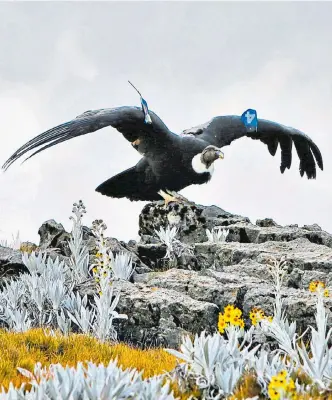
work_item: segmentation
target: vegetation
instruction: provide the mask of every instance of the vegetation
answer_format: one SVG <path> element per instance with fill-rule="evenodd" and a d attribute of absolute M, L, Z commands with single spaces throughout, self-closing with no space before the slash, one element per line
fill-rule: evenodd
<path fill-rule="evenodd" d="M 324 302 L 331 292 L 322 281 L 311 282 L 309 289 L 316 301 L 316 327 L 309 327 L 305 333 L 310 335 L 309 343 L 304 344 L 302 335 L 297 334 L 296 323 L 289 321 L 285 312 L 281 295 L 281 289 L 287 266 L 285 261 L 272 259 L 268 269 L 272 279 L 275 302 L 273 315 L 265 315 L 259 304 L 247 315 L 230 303 L 220 314 L 215 333 L 183 337 L 180 349 L 158 349 L 142 350 L 118 343 L 113 320 L 128 317 L 115 311 L 121 293 L 113 293 L 113 281 L 117 279 L 129 279 L 133 271 L 132 259 L 123 253 L 115 257 L 108 247 L 104 235 L 106 225 L 100 220 L 94 222 L 92 227 L 96 242 L 95 262 L 89 266 L 89 253 L 84 243 L 81 219 L 86 210 L 82 203 L 75 204 L 71 239 L 69 243 L 71 254 L 68 265 L 58 260 L 52 260 L 41 253 L 24 252 L 21 257 L 29 272 L 16 279 L 6 280 L 0 293 L 0 321 L 5 328 L 0 331 L 0 380 L 2 387 L 1 400 L 34 399 L 127 399 L 150 400 L 198 399 L 211 400 L 227 399 L 268 398 L 272 400 L 332 398 L 332 350 L 330 346 L 331 329 L 327 329 L 327 314 Z M 167 258 L 171 261 L 184 251 L 189 251 L 176 240 L 177 229 L 169 227 L 156 233 L 167 248 Z M 95 279 L 97 290 L 92 302 L 88 302 L 87 297 L 73 292 L 74 286 L 88 279 Z M 257 334 L 263 335 L 277 346 L 273 352 L 262 348 L 254 339 Z M 223 242 L 229 232 L 216 231 L 214 236 L 210 231 L 210 242 Z"/>

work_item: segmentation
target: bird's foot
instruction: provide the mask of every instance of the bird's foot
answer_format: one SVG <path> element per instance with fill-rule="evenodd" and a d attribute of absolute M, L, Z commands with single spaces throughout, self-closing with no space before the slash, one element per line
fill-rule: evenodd
<path fill-rule="evenodd" d="M 130 143 L 134 146 L 138 146 L 140 143 L 140 139 L 139 138 L 134 141 Z"/>
<path fill-rule="evenodd" d="M 169 203 L 174 202 L 180 203 L 193 204 L 193 203 L 183 196 L 173 191 L 167 190 L 166 188 L 166 192 L 162 190 L 161 190 L 157 193 L 164 199 L 165 203 L 164 208 L 166 209 Z"/>
<path fill-rule="evenodd" d="M 167 193 L 162 190 L 161 189 L 158 193 L 164 200 L 164 208 L 166 209 L 169 203 L 174 202 L 179 202 L 179 200 L 175 197 L 172 195 Z"/>

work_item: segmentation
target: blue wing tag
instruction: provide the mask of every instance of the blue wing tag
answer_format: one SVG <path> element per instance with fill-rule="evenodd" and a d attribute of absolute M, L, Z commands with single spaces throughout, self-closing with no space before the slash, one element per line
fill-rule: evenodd
<path fill-rule="evenodd" d="M 258 123 L 257 113 L 256 110 L 252 109 L 247 109 L 241 116 L 241 120 L 244 124 L 248 132 L 257 131 Z"/>
<path fill-rule="evenodd" d="M 152 122 L 151 118 L 149 114 L 149 111 L 148 106 L 146 101 L 141 97 L 141 103 L 142 109 L 144 113 L 145 119 L 145 123 L 148 124 L 152 124 Z"/>

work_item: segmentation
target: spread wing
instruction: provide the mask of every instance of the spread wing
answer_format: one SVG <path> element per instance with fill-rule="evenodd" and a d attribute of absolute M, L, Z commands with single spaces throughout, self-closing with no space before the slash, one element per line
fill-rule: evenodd
<path fill-rule="evenodd" d="M 144 114 L 141 108 L 137 107 L 124 106 L 116 108 L 87 111 L 70 121 L 57 126 L 35 137 L 18 149 L 4 164 L 2 168 L 6 170 L 10 165 L 23 155 L 29 151 L 38 148 L 40 148 L 29 156 L 25 161 L 43 150 L 65 141 L 103 128 L 107 126 L 111 126 L 121 132 L 128 141 L 132 142 L 142 137 L 149 142 L 161 141 L 170 135 L 174 135 L 168 129 L 161 119 L 154 113 L 150 111 L 150 116 L 152 120 L 152 124 L 146 124 L 144 121 Z"/>
<path fill-rule="evenodd" d="M 279 144 L 281 151 L 281 162 L 280 169 L 281 173 L 290 168 L 292 160 L 292 148 L 293 142 L 300 161 L 299 169 L 301 177 L 306 173 L 308 179 L 316 179 L 316 163 L 322 171 L 323 169 L 323 162 L 321 153 L 319 149 L 312 139 L 302 132 L 296 129 L 289 127 L 267 120 L 259 119 L 257 132 L 248 132 L 242 121 L 240 116 L 220 116 L 214 118 L 205 124 L 183 131 L 183 135 L 191 134 L 209 144 L 221 147 L 228 145 L 237 139 L 244 137 L 249 137 L 253 139 L 258 140 L 266 144 L 271 155 L 275 156 Z"/>

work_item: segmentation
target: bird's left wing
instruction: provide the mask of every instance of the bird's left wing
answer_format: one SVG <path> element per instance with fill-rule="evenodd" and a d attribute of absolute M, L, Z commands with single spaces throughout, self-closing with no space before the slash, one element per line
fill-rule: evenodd
<path fill-rule="evenodd" d="M 316 179 L 316 163 L 323 171 L 323 162 L 321 153 L 319 149 L 312 139 L 302 132 L 296 129 L 289 127 L 267 120 L 259 119 L 257 131 L 248 132 L 242 121 L 240 116 L 220 116 L 214 118 L 209 122 L 193 128 L 183 131 L 184 135 L 189 134 L 193 135 L 197 138 L 215 146 L 220 147 L 228 145 L 235 140 L 246 136 L 261 141 L 266 144 L 271 155 L 275 155 L 279 144 L 281 149 L 281 163 L 280 167 L 281 173 L 290 168 L 292 160 L 292 145 L 294 144 L 300 160 L 299 170 L 302 177 L 306 173 L 308 179 Z"/>
<path fill-rule="evenodd" d="M 153 140 L 161 141 L 171 133 L 161 119 L 154 113 L 150 111 L 150 116 L 153 123 L 147 124 L 144 120 L 144 114 L 141 108 L 137 107 L 124 106 L 116 108 L 87 111 L 74 119 L 48 130 L 32 139 L 17 150 L 4 164 L 2 168 L 6 170 L 10 165 L 23 155 L 29 151 L 38 148 L 40 148 L 29 156 L 26 160 L 43 150 L 65 141 L 103 128 L 107 126 L 111 126 L 121 132 L 128 141 L 133 142 L 143 136 L 152 137 L 154 136 Z M 155 133 L 159 135 L 152 135 Z"/>

